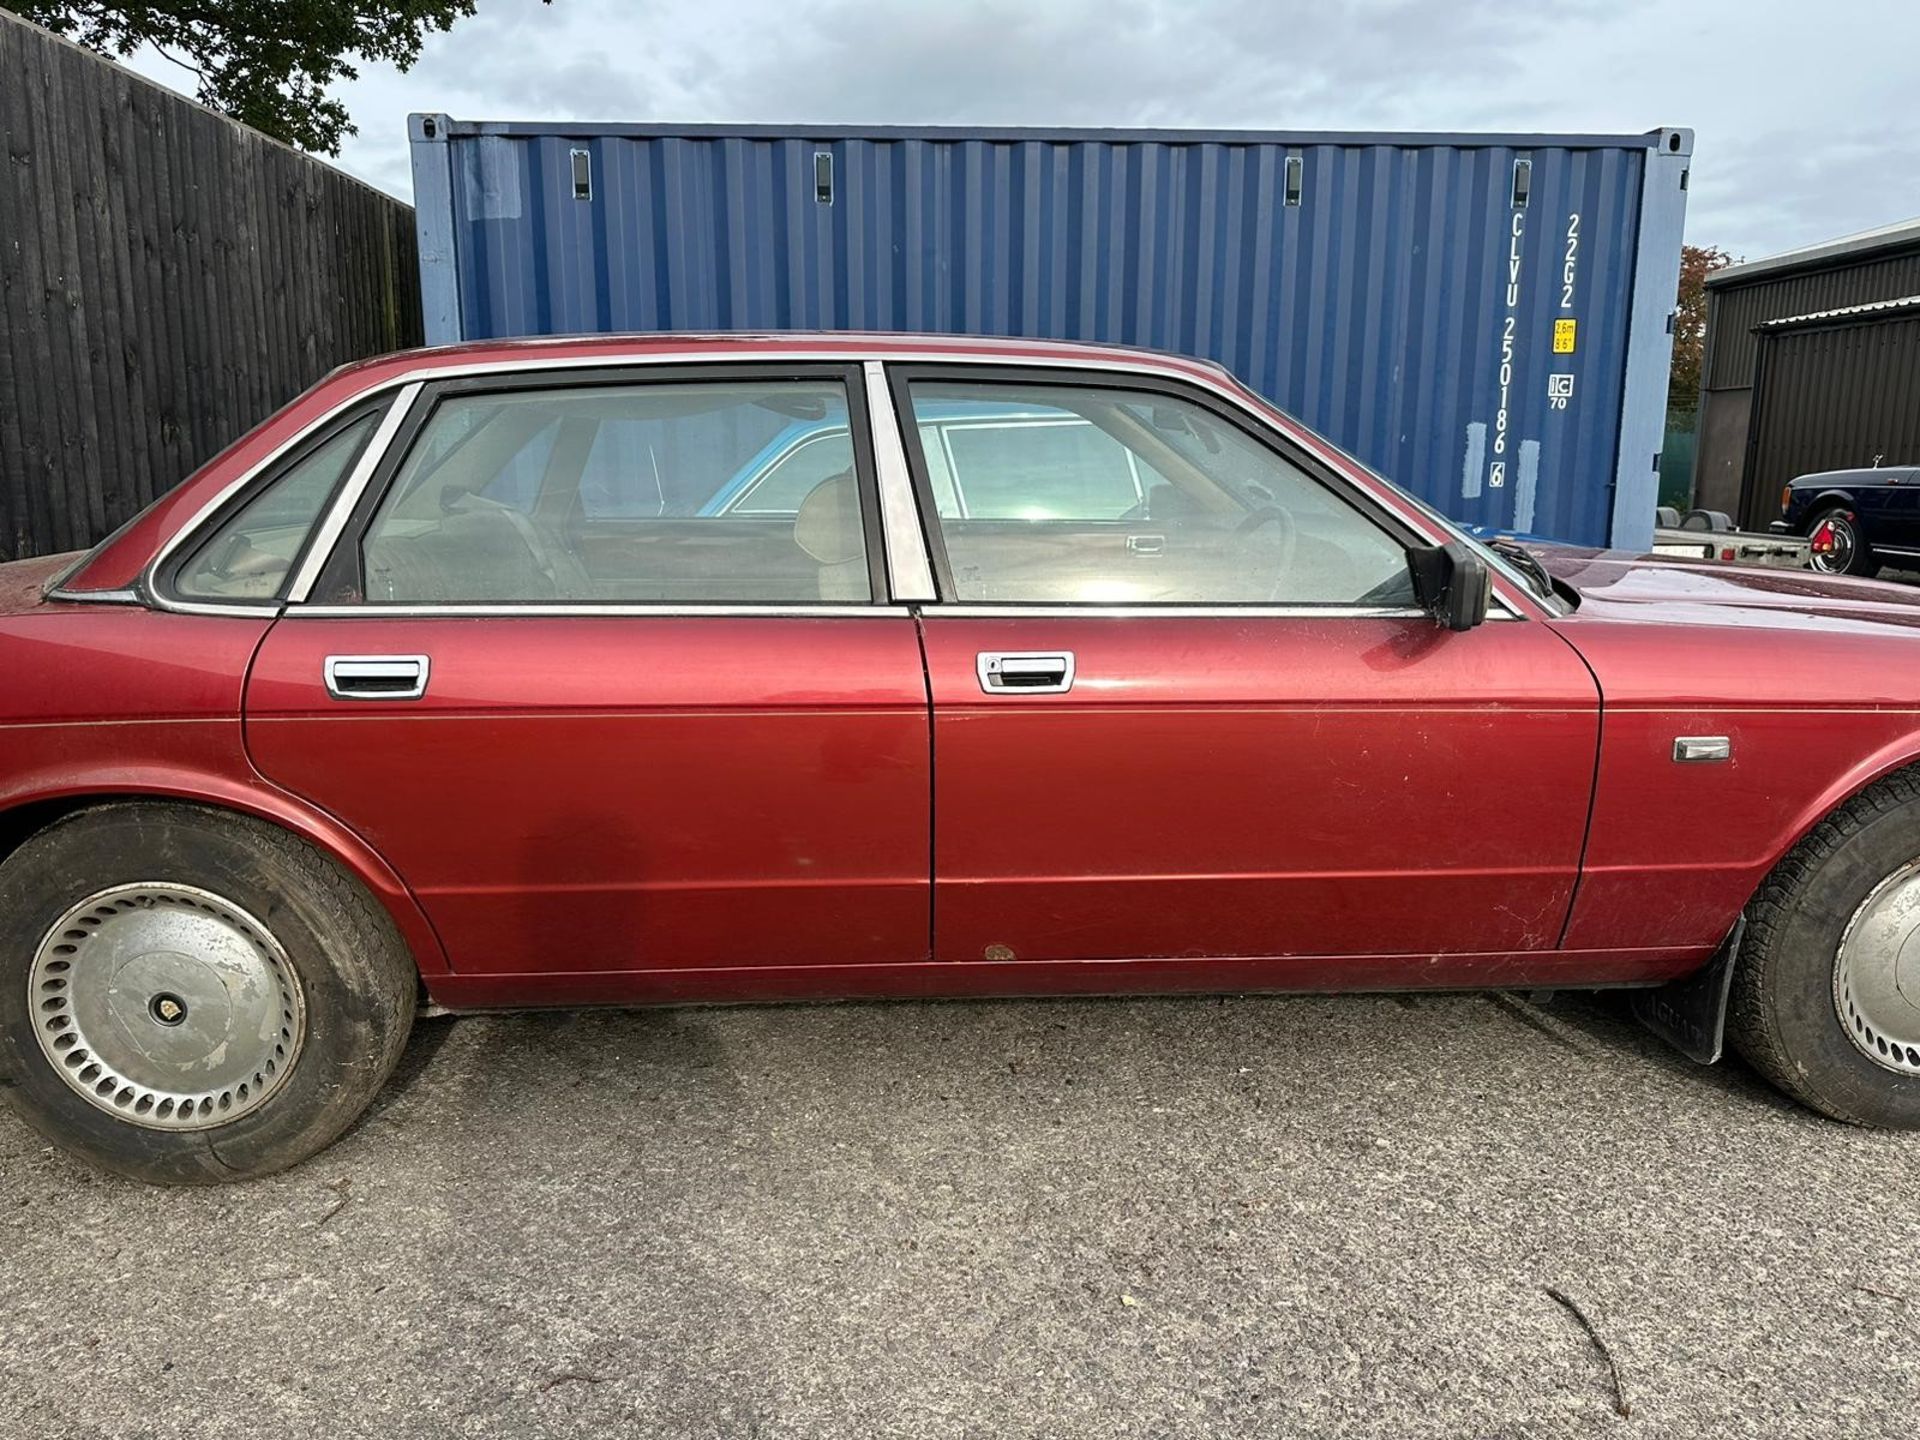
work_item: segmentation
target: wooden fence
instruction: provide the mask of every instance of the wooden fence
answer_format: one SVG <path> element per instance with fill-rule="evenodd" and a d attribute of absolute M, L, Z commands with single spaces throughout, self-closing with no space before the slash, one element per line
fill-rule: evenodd
<path fill-rule="evenodd" d="M 356 180 L 0 11 L 0 469 L 0 559 L 80 548 L 100 538 L 330 369 L 348 360 L 421 342 L 417 253 L 412 209 Z"/>

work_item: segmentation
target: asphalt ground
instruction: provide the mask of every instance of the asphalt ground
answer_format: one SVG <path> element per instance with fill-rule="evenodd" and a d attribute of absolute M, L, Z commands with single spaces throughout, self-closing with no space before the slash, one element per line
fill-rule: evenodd
<path fill-rule="evenodd" d="M 422 1022 L 395 1079 L 366 1121 L 327 1154 L 275 1180 L 205 1191 L 150 1190 L 82 1169 L 0 1111 L 0 1433 L 10 1436 L 640 1435 L 721 1437 L 1909 1435 L 1920 1396 L 1919 1138 L 1854 1131 L 1795 1109 L 1737 1063 L 1699 1070 L 1635 1027 L 1618 996 L 1214 999 L 917 1004 L 500 1016 Z"/>

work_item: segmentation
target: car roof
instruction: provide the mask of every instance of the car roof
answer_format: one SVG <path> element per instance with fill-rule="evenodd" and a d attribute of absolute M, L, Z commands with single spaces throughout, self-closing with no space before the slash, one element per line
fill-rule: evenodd
<path fill-rule="evenodd" d="M 1911 476 L 1916 473 L 1916 467 L 1903 465 L 1884 466 L 1814 472 L 1794 477 L 1789 483 L 1795 486 L 1822 484 L 1839 484 L 1867 482 L 1880 483 Z"/>
<path fill-rule="evenodd" d="M 691 359 L 752 359 L 802 355 L 812 358 L 981 361 L 1103 363 L 1139 367 L 1143 362 L 1173 373 L 1197 368 L 1219 377 L 1231 373 L 1216 361 L 1119 343 L 915 332 L 828 331 L 763 331 L 759 332 L 654 332 L 502 338 L 399 351 L 340 366 L 329 379 L 358 375 L 370 380 L 385 372 L 487 365 L 537 364 L 561 354 L 576 361 L 604 355 L 610 365 L 626 358 L 685 354 Z"/>

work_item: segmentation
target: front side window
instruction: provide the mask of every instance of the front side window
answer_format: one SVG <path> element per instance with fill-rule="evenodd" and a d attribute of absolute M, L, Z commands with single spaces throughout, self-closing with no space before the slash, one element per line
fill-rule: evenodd
<path fill-rule="evenodd" d="M 171 587 L 180 598 L 210 602 L 255 602 L 279 599 L 296 560 L 333 492 L 356 461 L 377 423 L 377 413 L 367 413 L 310 448 L 227 518 L 198 546 L 177 571 Z"/>
<path fill-rule="evenodd" d="M 708 382 L 671 381 L 451 394 L 438 401 L 371 520 L 362 548 L 366 600 L 377 604 L 550 603 L 741 604 L 870 600 L 873 595 L 846 391 L 836 380 L 741 380 Z M 805 467 L 783 476 L 778 506 L 737 508 L 726 503 L 752 483 L 761 456 L 798 421 L 821 432 L 806 445 Z"/>
<path fill-rule="evenodd" d="M 1205 406 L 1177 396 L 1123 388 L 924 379 L 909 382 L 909 398 L 957 601 L 1062 604 L 1250 604 L 1401 607 L 1415 604 L 1404 543 L 1333 491 Z M 1002 418 L 942 425 L 932 417 L 961 407 L 976 417 L 998 410 Z"/>

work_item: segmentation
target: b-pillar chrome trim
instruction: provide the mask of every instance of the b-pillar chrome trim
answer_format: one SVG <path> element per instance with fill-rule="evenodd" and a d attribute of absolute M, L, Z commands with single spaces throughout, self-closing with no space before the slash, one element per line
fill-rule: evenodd
<path fill-rule="evenodd" d="M 387 409 L 340 491 L 322 519 L 287 592 L 288 603 L 304 603 L 331 555 L 374 474 L 423 387 L 423 382 L 415 381 L 403 387 Z"/>
<path fill-rule="evenodd" d="M 868 414 L 871 425 L 882 526 L 891 599 L 897 604 L 934 601 L 937 597 L 902 437 L 882 362 L 869 360 L 863 363 Z"/>

